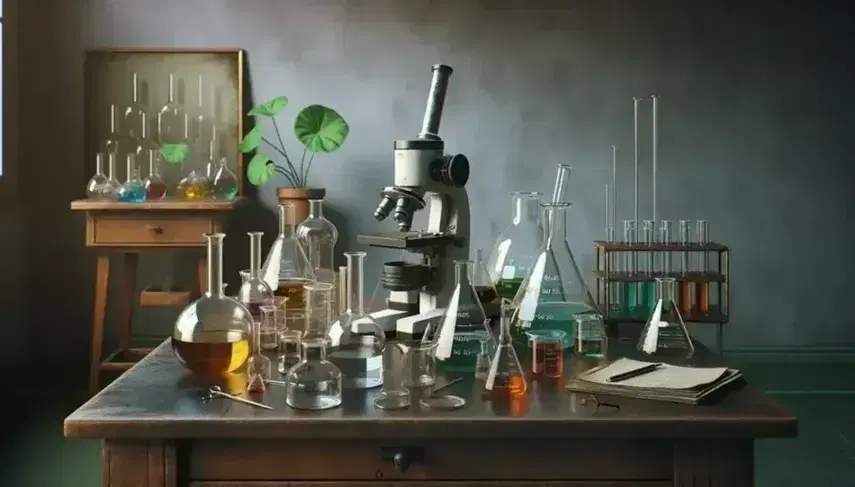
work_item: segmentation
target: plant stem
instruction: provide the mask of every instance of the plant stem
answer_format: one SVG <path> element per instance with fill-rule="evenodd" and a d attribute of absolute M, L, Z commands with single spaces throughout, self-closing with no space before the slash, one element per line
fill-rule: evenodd
<path fill-rule="evenodd" d="M 304 178 L 307 180 L 310 169 L 313 161 L 316 154 L 315 152 L 312 152 L 306 167 L 305 174 Z"/>
<path fill-rule="evenodd" d="M 284 149 L 285 145 L 280 132 L 276 119 L 271 117 L 271 121 L 272 121 L 277 138 L 279 143 L 282 148 L 283 154 L 286 150 Z M 289 158 L 288 159 L 286 155 L 286 160 L 292 171 L 295 176 L 298 176 L 296 168 L 292 163 Z M 299 177 L 294 179 L 297 179 L 299 183 Z"/>
<path fill-rule="evenodd" d="M 287 166 L 286 170 L 290 170 L 289 175 L 294 179 L 298 179 L 298 177 L 296 169 L 291 162 L 287 154 L 283 148 L 278 147 L 270 142 L 267 138 L 262 137 L 262 141 L 272 148 L 277 152 L 285 159 Z"/>
<path fill-rule="evenodd" d="M 307 175 L 304 171 L 304 167 L 307 150 L 307 147 L 304 146 L 304 149 L 301 157 L 300 164 L 300 175 L 302 179 L 302 182 L 305 187 L 306 184 Z"/>
<path fill-rule="evenodd" d="M 287 171 L 280 166 L 274 163 L 275 171 L 280 174 L 284 176 L 292 186 L 296 188 L 298 186 L 293 179 L 291 175 L 287 173 Z"/>

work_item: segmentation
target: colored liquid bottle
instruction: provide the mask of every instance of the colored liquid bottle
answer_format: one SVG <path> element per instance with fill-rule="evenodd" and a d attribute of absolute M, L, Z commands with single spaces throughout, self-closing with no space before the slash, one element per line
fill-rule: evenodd
<path fill-rule="evenodd" d="M 235 198 L 239 189 L 237 180 L 233 172 L 231 172 L 227 166 L 227 159 L 222 156 L 217 164 L 211 183 L 211 196 L 214 198 L 229 201 Z"/>
<path fill-rule="evenodd" d="M 208 195 L 207 179 L 199 175 L 196 171 L 192 171 L 189 175 L 180 181 L 177 187 L 177 196 L 186 200 L 194 200 L 203 198 Z"/>
<path fill-rule="evenodd" d="M 125 202 L 137 203 L 146 201 L 146 191 L 138 169 L 135 166 L 135 154 L 127 154 L 127 172 L 128 176 L 126 181 L 122 186 L 116 201 Z"/>
<path fill-rule="evenodd" d="M 144 186 L 146 193 L 146 200 L 151 201 L 162 199 L 167 195 L 167 187 L 158 171 L 159 152 L 155 150 L 149 150 L 147 154 L 149 166 L 149 174 L 144 182 Z"/>

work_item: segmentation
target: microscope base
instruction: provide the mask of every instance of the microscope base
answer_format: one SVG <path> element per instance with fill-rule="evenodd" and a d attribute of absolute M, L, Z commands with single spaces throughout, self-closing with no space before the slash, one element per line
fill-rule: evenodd
<path fill-rule="evenodd" d="M 396 331 L 397 327 L 397 321 L 402 318 L 407 317 L 409 313 L 405 311 L 390 309 L 385 309 L 369 314 L 369 316 L 388 334 Z"/>

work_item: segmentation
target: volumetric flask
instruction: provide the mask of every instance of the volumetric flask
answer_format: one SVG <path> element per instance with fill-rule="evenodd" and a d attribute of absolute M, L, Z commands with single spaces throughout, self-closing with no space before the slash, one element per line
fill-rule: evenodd
<path fill-rule="evenodd" d="M 305 316 L 305 306 L 304 285 L 314 281 L 315 277 L 302 246 L 296 240 L 294 227 L 289 216 L 293 214 L 294 208 L 291 204 L 278 206 L 279 234 L 271 247 L 261 270 L 262 279 L 274 290 L 275 295 L 287 297 L 290 312 L 289 316 L 289 328 L 301 328 L 301 326 L 291 326 L 290 323 L 296 320 L 302 320 Z"/>
<path fill-rule="evenodd" d="M 551 203 L 543 205 L 545 212 L 543 221 L 544 233 L 544 243 L 538 254 L 535 264 L 524 281 L 513 301 L 514 314 L 511 323 L 511 333 L 518 351 L 525 354 L 527 347 L 527 332 L 546 329 L 564 331 L 567 336 L 565 340 L 565 348 L 571 347 L 574 325 L 574 315 L 598 311 L 593 298 L 576 265 L 574 258 L 565 242 L 566 238 L 566 211 L 570 208 L 570 203 Z"/>
<path fill-rule="evenodd" d="M 456 285 L 444 314 L 436 336 L 430 338 L 426 331 L 425 338 L 436 342 L 436 355 L 439 370 L 457 372 L 474 372 L 481 340 L 492 338 L 488 320 L 470 278 L 474 265 L 473 261 L 455 261 Z"/>
<path fill-rule="evenodd" d="M 487 267 L 491 280 L 495 285 L 500 295 L 508 299 L 513 299 L 524 279 L 536 261 L 539 250 L 542 245 L 542 231 L 540 225 L 540 215 L 541 193 L 533 192 L 516 192 L 511 194 L 512 204 L 512 216 L 510 224 L 499 236 L 488 260 Z"/>
<path fill-rule="evenodd" d="M 513 340 L 510 333 L 510 323 L 511 311 L 509 307 L 510 301 L 503 299 L 500 320 L 500 333 L 496 350 L 493 356 L 488 374 L 484 386 L 490 397 L 494 399 L 511 399 L 525 396 L 527 388 L 524 372 L 513 346 Z"/>
<path fill-rule="evenodd" d="M 559 330 L 535 330 L 527 333 L 529 341 L 529 353 L 531 360 L 531 373 L 534 378 L 549 378 L 553 379 L 562 377 L 564 369 L 564 345 L 566 338 L 566 332 Z"/>
<path fill-rule="evenodd" d="M 335 283 L 334 260 L 334 250 L 338 237 L 338 230 L 323 214 L 323 199 L 309 199 L 309 213 L 308 218 L 298 225 L 295 232 L 298 241 L 301 245 L 307 257 L 316 279 L 323 282 Z"/>
<path fill-rule="evenodd" d="M 305 339 L 302 344 L 302 360 L 288 371 L 285 379 L 286 385 L 286 402 L 291 408 L 310 410 L 321 410 L 333 408 L 339 406 L 342 401 L 342 374 L 335 365 L 326 359 L 327 342 L 324 337 Z"/>
<path fill-rule="evenodd" d="M 674 299 L 676 282 L 674 278 L 656 278 L 658 301 L 643 330 L 637 346 L 638 350 L 647 354 L 668 358 L 686 359 L 691 357 L 694 353 L 694 345 Z"/>

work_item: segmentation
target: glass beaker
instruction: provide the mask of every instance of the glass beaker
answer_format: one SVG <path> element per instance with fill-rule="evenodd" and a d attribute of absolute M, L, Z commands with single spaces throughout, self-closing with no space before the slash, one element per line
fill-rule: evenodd
<path fill-rule="evenodd" d="M 227 167 L 228 159 L 222 156 L 217 163 L 211 183 L 210 192 L 211 196 L 215 199 L 230 201 L 236 197 L 239 188 L 237 180 L 233 172 Z"/>
<path fill-rule="evenodd" d="M 647 354 L 668 358 L 688 359 L 694 354 L 694 345 L 674 299 L 676 279 L 672 278 L 657 278 L 657 303 L 643 330 L 637 346 L 638 350 Z"/>
<path fill-rule="evenodd" d="M 105 195 L 105 186 L 109 180 L 104 173 L 103 166 L 103 153 L 96 153 L 96 171 L 92 178 L 88 182 L 86 188 L 86 195 L 88 199 L 98 200 L 99 199 L 103 199 Z"/>
<path fill-rule="evenodd" d="M 527 386 L 523 369 L 513 345 L 513 339 L 510 331 L 511 309 L 509 300 L 503 299 L 500 317 L 500 332 L 496 350 L 491 361 L 490 369 L 484 384 L 485 390 L 492 399 L 507 399 L 520 398 L 526 394 Z"/>
<path fill-rule="evenodd" d="M 383 384 L 383 351 L 386 345 L 384 330 L 364 311 L 363 292 L 364 278 L 363 273 L 365 252 L 345 252 L 348 266 L 348 299 L 347 312 L 332 323 L 327 334 L 330 344 L 329 358 L 342 372 L 344 388 L 364 389 L 378 387 Z"/>
<path fill-rule="evenodd" d="M 534 330 L 528 332 L 527 336 L 529 340 L 529 353 L 531 360 L 531 373 L 534 378 L 546 378 L 555 379 L 563 376 L 564 366 L 564 344 L 566 340 L 566 332 L 559 330 Z"/>
<path fill-rule="evenodd" d="M 596 312 L 597 307 L 589 290 L 576 265 L 575 260 L 566 243 L 566 211 L 570 208 L 570 203 L 550 203 L 542 205 L 545 210 L 543 222 L 544 232 L 544 243 L 529 274 L 525 279 L 513 301 L 514 312 L 511 324 L 511 332 L 520 355 L 526 352 L 528 341 L 525 332 L 544 329 L 559 330 L 566 332 L 565 348 L 571 347 L 574 323 L 573 317 L 578 314 Z"/>
<path fill-rule="evenodd" d="M 479 248 L 474 251 L 473 270 L 471 280 L 477 296 L 481 304 L 484 305 L 493 301 L 497 298 L 499 294 L 488 272 L 483 260 L 482 249 Z"/>
<path fill-rule="evenodd" d="M 160 158 L 159 152 L 154 150 L 147 151 L 149 173 L 144 182 L 144 186 L 146 193 L 146 199 L 150 201 L 162 199 L 166 196 L 167 191 L 167 187 L 158 171 L 158 165 Z"/>
<path fill-rule="evenodd" d="M 247 361 L 246 375 L 247 379 L 246 392 L 251 393 L 259 394 L 265 392 L 272 373 L 272 365 L 270 360 L 262 353 L 263 345 L 262 329 L 263 323 L 260 321 L 253 321 L 253 338 L 251 344 L 253 352 Z"/>
<path fill-rule="evenodd" d="M 316 279 L 303 250 L 294 235 L 294 224 L 290 223 L 294 208 L 291 204 L 279 204 L 278 209 L 279 234 L 272 245 L 263 264 L 261 274 L 264 280 L 274 291 L 276 295 L 287 297 L 289 309 L 289 328 L 293 328 L 290 323 L 296 323 L 305 319 L 305 310 L 306 302 L 304 294 L 304 286 Z"/>
<path fill-rule="evenodd" d="M 445 310 L 437 333 L 433 336 L 426 332 L 423 339 L 437 342 L 436 353 L 439 370 L 455 372 L 474 372 L 481 339 L 493 339 L 486 316 L 470 278 L 474 265 L 473 261 L 455 261 L 455 273 L 456 285 Z"/>
<path fill-rule="evenodd" d="M 117 196 L 117 201 L 124 202 L 138 203 L 146 201 L 146 192 L 143 181 L 140 176 L 140 171 L 136 168 L 135 155 L 129 152 L 126 156 L 127 179 L 121 188 Z"/>
<path fill-rule="evenodd" d="M 327 360 L 327 340 L 322 337 L 304 339 L 302 346 L 302 360 L 288 371 L 285 378 L 286 386 L 286 402 L 291 408 L 310 410 L 322 410 L 329 409 L 339 406 L 342 401 L 342 374 L 335 365 Z"/>
<path fill-rule="evenodd" d="M 316 280 L 331 283 L 335 283 L 334 260 L 335 245 L 338 239 L 338 230 L 323 214 L 323 199 L 309 199 L 309 217 L 296 227 L 296 236 L 307 257 Z"/>
<path fill-rule="evenodd" d="M 261 305 L 260 310 L 261 316 L 259 334 L 260 342 L 260 349 L 266 351 L 278 349 L 278 329 L 277 331 L 278 311 L 275 305 Z"/>
<path fill-rule="evenodd" d="M 122 184 L 117 180 L 116 159 L 116 153 L 110 153 L 107 155 L 108 159 L 108 167 L 107 180 L 103 186 L 103 198 L 107 200 L 116 200 L 122 188 Z"/>
<path fill-rule="evenodd" d="M 254 321 L 260 322 L 262 317 L 261 312 L 261 306 L 274 304 L 273 292 L 264 280 L 260 278 L 259 269 L 261 250 L 261 240 L 264 232 L 247 232 L 250 239 L 250 273 L 247 280 L 241 284 L 238 294 L 240 301 L 249 309 Z"/>
<path fill-rule="evenodd" d="M 573 352 L 572 369 L 574 375 L 578 375 L 602 364 L 606 358 L 608 346 L 608 339 L 602 316 L 598 314 L 576 315 L 575 346 Z"/>
<path fill-rule="evenodd" d="M 332 318 L 332 292 L 333 288 L 332 284 L 319 282 L 314 282 L 303 286 L 306 297 L 306 311 L 305 330 L 304 335 L 306 339 L 318 337 L 326 340 L 327 332 L 329 330 Z"/>
<path fill-rule="evenodd" d="M 542 246 L 542 231 L 540 225 L 540 215 L 541 193 L 533 192 L 515 192 L 511 194 L 512 204 L 512 218 L 510 224 L 499 236 L 488 260 L 487 268 L 491 279 L 500 295 L 508 299 L 513 299 L 524 279 L 536 261 L 539 250 Z"/>
<path fill-rule="evenodd" d="M 177 196 L 182 199 L 189 200 L 194 200 L 204 198 L 208 193 L 208 186 L 206 178 L 195 171 L 192 171 L 178 183 L 176 188 Z"/>
<path fill-rule="evenodd" d="M 284 330 L 279 335 L 279 346 L 277 370 L 279 373 L 285 375 L 289 369 L 301 361 L 302 359 L 301 349 L 302 345 L 302 332 L 298 330 Z"/>
<path fill-rule="evenodd" d="M 396 410 L 409 408 L 410 404 L 409 392 L 405 385 L 406 351 L 410 346 L 420 346 L 420 342 L 404 341 L 399 341 L 392 345 L 387 346 L 383 353 L 383 381 L 382 388 L 378 396 L 374 399 L 373 403 L 376 408 L 386 410 Z"/>
<path fill-rule="evenodd" d="M 224 234 L 206 234 L 207 252 L 207 285 L 204 295 L 182 310 L 175 323 L 171 342 L 175 354 L 181 364 L 195 374 L 204 377 L 216 377 L 226 373 L 234 372 L 244 366 L 250 354 L 250 343 L 252 332 L 252 318 L 248 310 L 240 302 L 225 296 L 222 277 L 223 263 L 223 246 Z"/>

